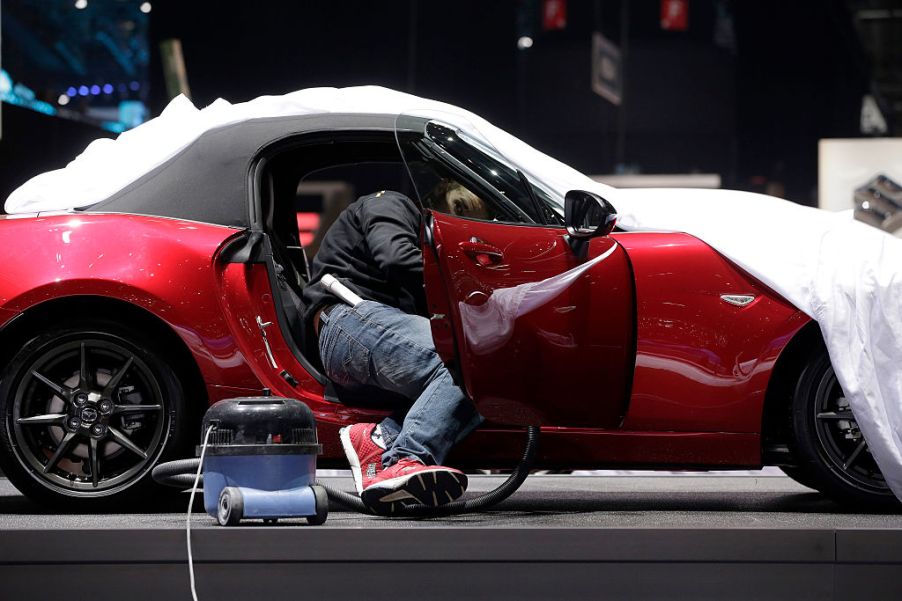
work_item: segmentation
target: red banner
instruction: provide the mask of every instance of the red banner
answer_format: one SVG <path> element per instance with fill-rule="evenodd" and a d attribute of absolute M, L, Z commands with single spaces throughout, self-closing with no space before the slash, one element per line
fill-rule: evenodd
<path fill-rule="evenodd" d="M 558 30 L 562 30 L 566 28 L 567 22 L 567 4 L 566 0 L 544 0 L 543 5 L 543 28 L 545 31 Z"/>
<path fill-rule="evenodd" d="M 688 10 L 688 0 L 661 0 L 661 26 L 663 30 L 678 31 L 684 31 L 688 30 L 689 19 Z"/>

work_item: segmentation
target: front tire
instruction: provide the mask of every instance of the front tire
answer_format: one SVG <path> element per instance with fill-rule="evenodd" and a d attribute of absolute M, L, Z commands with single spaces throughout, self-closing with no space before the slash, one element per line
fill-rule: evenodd
<path fill-rule="evenodd" d="M 797 483 L 817 491 L 818 481 L 800 468 L 796 467 L 780 466 L 781 471 Z"/>
<path fill-rule="evenodd" d="M 65 327 L 50 327 L 22 347 L 0 376 L 0 464 L 10 481 L 29 498 L 58 508 L 92 510 L 121 506 L 127 499 L 142 500 L 151 485 L 150 471 L 159 461 L 171 458 L 181 449 L 181 419 L 185 414 L 184 391 L 172 367 L 166 362 L 164 350 L 155 347 L 145 334 L 113 322 L 91 321 Z"/>
<path fill-rule="evenodd" d="M 793 445 L 798 462 L 797 468 L 807 481 L 802 483 L 817 489 L 838 501 L 857 509 L 885 511 L 902 509 L 901 505 L 887 485 L 857 425 L 848 402 L 838 382 L 825 350 L 811 359 L 804 368 L 793 397 L 792 412 Z"/>

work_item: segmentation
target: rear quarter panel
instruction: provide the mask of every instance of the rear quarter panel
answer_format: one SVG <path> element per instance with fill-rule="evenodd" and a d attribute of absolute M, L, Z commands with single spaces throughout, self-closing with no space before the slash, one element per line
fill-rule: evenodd
<path fill-rule="evenodd" d="M 236 345 L 223 315 L 213 258 L 222 243 L 240 231 L 232 228 L 172 219 L 120 214 L 57 214 L 27 218 L 0 217 L 0 323 L 49 300 L 73 296 L 94 295 L 117 299 L 145 309 L 167 323 L 185 343 L 194 356 L 209 390 L 218 385 L 259 388 L 259 383 Z"/>

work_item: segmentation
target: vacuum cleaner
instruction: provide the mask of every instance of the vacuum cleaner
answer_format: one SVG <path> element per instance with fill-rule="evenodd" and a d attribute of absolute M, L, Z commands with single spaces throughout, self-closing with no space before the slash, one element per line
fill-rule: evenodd
<path fill-rule="evenodd" d="M 216 518 L 220 525 L 235 526 L 243 519 L 261 519 L 267 523 L 275 523 L 278 519 L 304 517 L 309 525 L 321 525 L 326 521 L 328 513 L 328 497 L 324 488 L 315 484 L 316 458 L 323 448 L 318 443 L 314 417 L 308 406 L 297 400 L 267 396 L 227 399 L 212 405 L 203 418 L 202 439 L 206 443 L 197 448 L 197 455 L 204 455 L 203 470 L 204 506 L 208 514 Z M 197 469 L 199 459 L 161 464 L 153 472 L 154 479 L 161 483 L 182 486 L 189 472 Z"/>
<path fill-rule="evenodd" d="M 316 439 L 315 421 L 309 408 L 299 400 L 264 396 L 222 400 L 212 406 L 204 417 L 201 440 L 208 439 L 203 465 L 203 476 L 196 480 L 203 486 L 205 510 L 222 526 L 234 526 L 244 519 L 262 519 L 269 524 L 282 518 L 305 517 L 309 525 L 320 525 L 326 521 L 330 500 L 356 512 L 377 515 L 357 494 L 315 483 L 316 455 L 322 450 Z M 437 517 L 483 510 L 504 500 L 519 488 L 528 476 L 536 456 L 539 427 L 526 427 L 527 443 L 520 462 L 505 481 L 491 492 L 434 507 L 415 504 L 408 505 L 393 517 Z M 161 464 L 153 469 L 152 476 L 157 483 L 184 489 L 193 487 L 201 462 L 200 458 L 180 460 Z M 201 445 L 197 455 L 204 454 Z"/>

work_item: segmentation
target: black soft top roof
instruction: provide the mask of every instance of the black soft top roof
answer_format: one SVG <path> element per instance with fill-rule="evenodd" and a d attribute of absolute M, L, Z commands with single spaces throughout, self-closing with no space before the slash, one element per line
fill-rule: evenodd
<path fill-rule="evenodd" d="M 301 134 L 318 132 L 365 131 L 393 131 L 397 118 L 392 115 L 344 114 L 318 114 L 248 120 L 207 131 L 174 156 L 110 197 L 82 210 L 93 212 L 115 212 L 168 217 L 241 228 L 251 226 L 250 208 L 251 164 L 263 149 L 276 142 Z"/>

